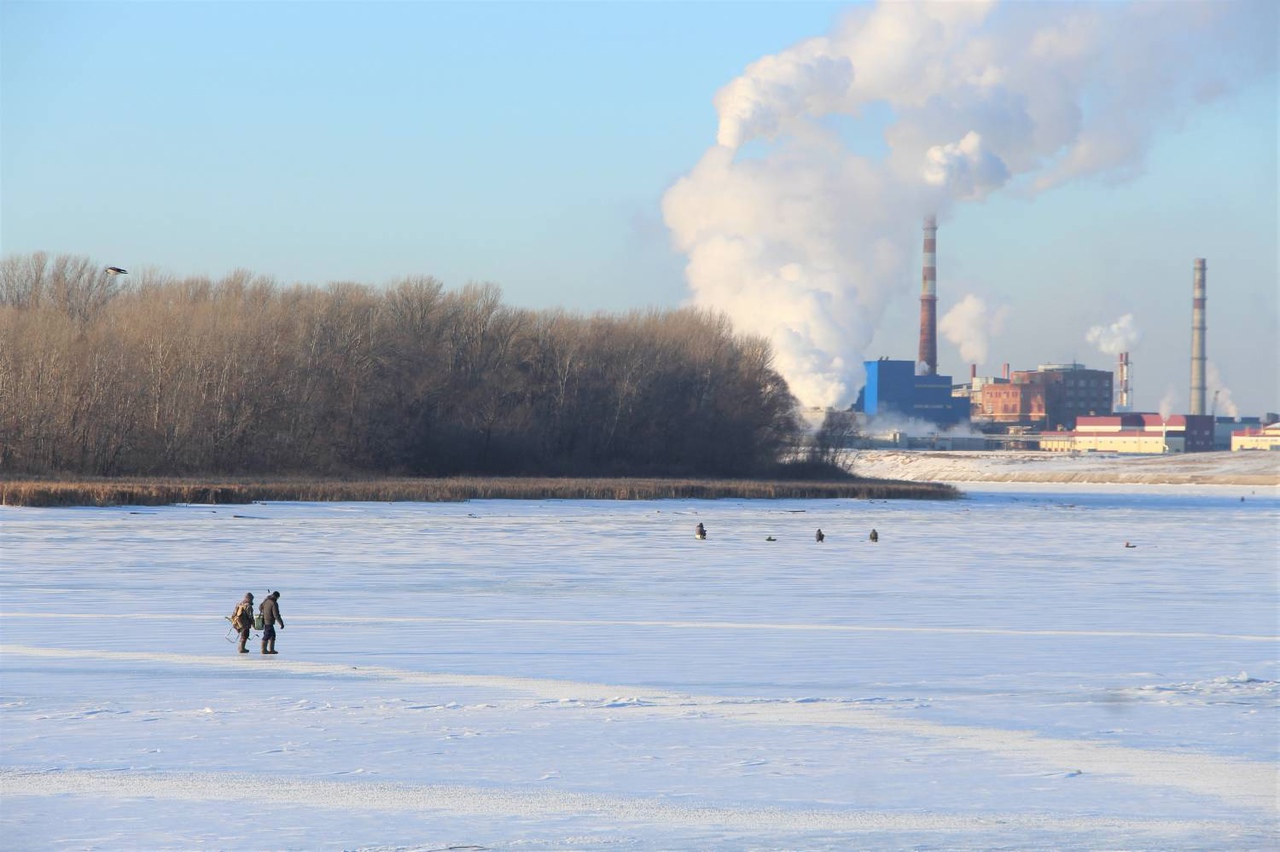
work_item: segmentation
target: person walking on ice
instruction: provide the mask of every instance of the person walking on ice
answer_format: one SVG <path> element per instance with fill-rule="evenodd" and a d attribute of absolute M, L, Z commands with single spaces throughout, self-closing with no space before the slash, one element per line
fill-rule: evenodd
<path fill-rule="evenodd" d="M 251 631 L 254 625 L 253 596 L 251 592 L 247 592 L 244 597 L 237 605 L 230 619 L 233 627 L 239 634 L 238 653 L 248 653 L 246 646 Z"/>
<path fill-rule="evenodd" d="M 275 626 L 277 622 L 282 630 L 285 626 L 280 614 L 278 603 L 280 591 L 269 592 L 258 609 L 263 619 L 262 649 L 261 654 L 277 654 L 275 647 L 276 636 Z"/>

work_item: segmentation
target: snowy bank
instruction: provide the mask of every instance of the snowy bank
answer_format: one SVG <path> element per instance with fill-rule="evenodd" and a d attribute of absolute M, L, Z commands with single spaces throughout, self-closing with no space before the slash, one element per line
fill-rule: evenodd
<path fill-rule="evenodd" d="M 1019 451 L 957 452 L 871 450 L 855 453 L 849 463 L 858 476 L 913 481 L 1123 484 L 1192 484 L 1273 487 L 1280 485 L 1280 453 L 1248 452 L 1225 452 L 1146 456 L 1098 453 L 1070 454 Z"/>

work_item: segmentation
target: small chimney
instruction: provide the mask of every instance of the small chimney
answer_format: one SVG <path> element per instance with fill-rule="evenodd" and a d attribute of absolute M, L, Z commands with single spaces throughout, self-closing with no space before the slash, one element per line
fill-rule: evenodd
<path fill-rule="evenodd" d="M 977 368 L 976 363 L 971 364 L 970 379 L 972 380 L 976 379 L 977 375 Z"/>
<path fill-rule="evenodd" d="M 1130 352 L 1120 352 L 1118 366 L 1118 384 L 1116 410 L 1122 412 L 1131 411 L 1130 359 Z"/>
<path fill-rule="evenodd" d="M 1006 362 L 1003 365 L 1003 370 L 1002 375 L 1005 380 L 1010 380 L 1010 364 Z"/>

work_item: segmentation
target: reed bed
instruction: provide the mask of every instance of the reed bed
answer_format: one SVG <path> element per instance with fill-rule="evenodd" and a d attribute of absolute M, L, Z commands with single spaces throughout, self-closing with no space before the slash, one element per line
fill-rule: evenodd
<path fill-rule="evenodd" d="M 0 506 L 43 507 L 208 504 L 243 504 L 271 501 L 332 502 L 462 502 L 475 499 L 653 500 L 658 499 L 813 499 L 836 498 L 877 499 L 953 499 L 961 492 L 946 484 L 853 478 L 839 481 L 710 480 L 642 478 L 540 478 L 464 477 L 460 478 L 403 478 L 343 480 L 313 478 L 237 479 L 124 478 L 63 480 L 47 479 L 0 480 Z"/>

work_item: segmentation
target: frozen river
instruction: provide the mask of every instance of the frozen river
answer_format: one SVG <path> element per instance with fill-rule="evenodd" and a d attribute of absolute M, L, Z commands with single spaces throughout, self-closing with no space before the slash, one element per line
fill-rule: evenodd
<path fill-rule="evenodd" d="M 958 501 L 499 501 L 458 504 L 270 504 L 154 508 L 0 509 L 0 828 L 7 849 L 993 849 L 1264 849 L 1276 845 L 1278 756 L 1277 563 L 1280 502 L 1274 489 L 987 486 Z M 275 657 L 236 654 L 224 618 L 244 593 L 280 588 L 284 621 Z"/>

